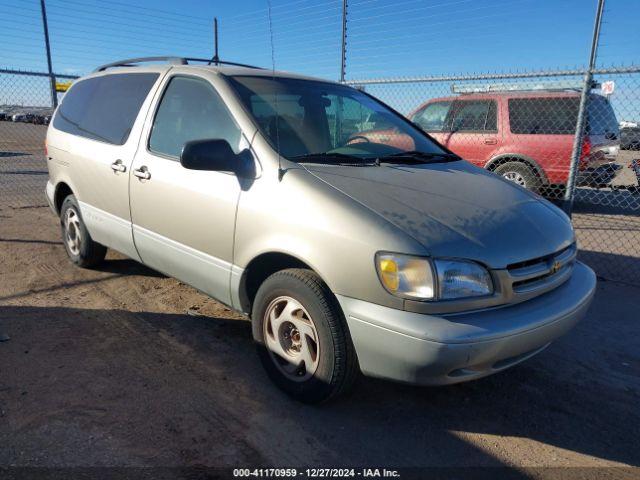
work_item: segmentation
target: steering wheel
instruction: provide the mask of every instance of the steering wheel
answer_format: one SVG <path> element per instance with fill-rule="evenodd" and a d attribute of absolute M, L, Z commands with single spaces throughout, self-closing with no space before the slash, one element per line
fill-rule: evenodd
<path fill-rule="evenodd" d="M 359 139 L 364 140 L 364 142 L 355 142 L 358 143 L 371 143 L 371 141 L 368 137 L 361 135 L 354 135 L 349 138 L 346 144 L 347 145 L 348 145 L 352 144 L 354 140 Z"/>

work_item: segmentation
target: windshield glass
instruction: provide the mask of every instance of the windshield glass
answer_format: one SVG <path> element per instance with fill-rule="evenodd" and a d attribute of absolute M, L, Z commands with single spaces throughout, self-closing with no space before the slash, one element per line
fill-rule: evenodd
<path fill-rule="evenodd" d="M 364 93 L 350 87 L 318 81 L 273 77 L 237 76 L 230 78 L 232 85 L 265 136 L 282 156 L 295 161 L 321 156 L 340 163 L 347 155 L 356 159 L 382 159 L 386 156 L 407 153 L 421 153 L 435 155 L 446 154 L 437 144 L 408 122 Z"/>

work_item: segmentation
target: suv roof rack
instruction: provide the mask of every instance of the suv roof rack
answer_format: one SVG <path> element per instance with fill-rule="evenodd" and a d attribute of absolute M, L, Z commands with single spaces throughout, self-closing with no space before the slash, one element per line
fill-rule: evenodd
<path fill-rule="evenodd" d="M 452 93 L 460 94 L 495 93 L 520 92 L 558 92 L 567 91 L 580 92 L 583 87 L 581 82 L 569 80 L 560 81 L 544 81 L 533 84 L 512 83 L 462 84 L 451 84 L 450 87 Z M 593 81 L 590 88 L 596 89 L 600 87 L 599 82 Z"/>
<path fill-rule="evenodd" d="M 206 62 L 207 64 L 235 66 L 256 69 L 262 69 L 261 67 L 216 59 L 207 59 L 187 57 L 163 56 L 158 56 L 154 57 L 145 57 L 126 59 L 102 65 L 95 69 L 94 72 L 104 71 L 110 68 L 117 67 L 133 67 L 138 64 L 150 62 L 165 62 L 171 65 L 186 65 L 192 62 Z"/>

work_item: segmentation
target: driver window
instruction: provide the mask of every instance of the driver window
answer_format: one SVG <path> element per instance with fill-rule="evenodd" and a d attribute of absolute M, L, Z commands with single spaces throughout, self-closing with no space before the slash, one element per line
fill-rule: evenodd
<path fill-rule="evenodd" d="M 442 132 L 445 128 L 445 122 L 451 106 L 451 102 L 447 101 L 448 102 L 438 102 L 432 103 L 424 107 L 413 116 L 413 121 L 425 131 L 430 132 Z"/>
<path fill-rule="evenodd" d="M 192 140 L 213 139 L 223 139 L 228 141 L 235 153 L 240 152 L 241 131 L 212 85 L 205 80 L 192 77 L 177 76 L 170 80 L 166 88 L 156 113 L 149 139 L 149 151 L 178 159 L 185 143 Z"/>

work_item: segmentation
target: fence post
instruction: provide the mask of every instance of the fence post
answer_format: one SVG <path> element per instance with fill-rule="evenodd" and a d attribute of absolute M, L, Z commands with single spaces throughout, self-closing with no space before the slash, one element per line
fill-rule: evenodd
<path fill-rule="evenodd" d="M 50 47 L 47 16 L 46 13 L 45 0 L 40 0 L 41 9 L 46 52 L 48 68 L 48 72 L 50 81 L 51 96 L 52 100 L 53 108 L 56 108 L 58 103 L 57 98 L 56 86 L 56 82 L 55 77 L 53 72 Z"/>
<path fill-rule="evenodd" d="M 578 114 L 572 151 L 569 175 L 564 195 L 563 205 L 563 209 L 567 215 L 571 216 L 574 200 L 577 176 L 579 171 L 579 165 L 587 117 L 587 110 L 590 92 L 593 85 L 593 74 L 595 67 L 600 31 L 605 0 L 598 0 L 598 6 L 594 24 L 588 69 L 585 73 L 580 100 Z"/>
<path fill-rule="evenodd" d="M 344 83 L 345 79 L 346 67 L 346 48 L 347 26 L 347 6 L 348 8 L 347 0 L 343 0 L 342 11 L 342 26 L 341 49 L 341 61 L 340 82 Z"/>

